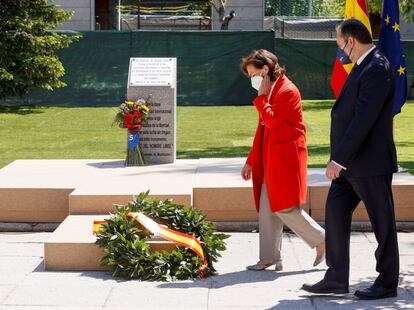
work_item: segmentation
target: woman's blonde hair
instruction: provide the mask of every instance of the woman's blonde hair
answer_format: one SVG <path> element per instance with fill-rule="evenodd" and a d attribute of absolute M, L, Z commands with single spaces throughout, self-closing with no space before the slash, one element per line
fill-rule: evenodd
<path fill-rule="evenodd" d="M 271 81 L 275 81 L 280 75 L 284 74 L 286 70 L 284 66 L 282 67 L 279 65 L 277 56 L 270 52 L 264 49 L 258 49 L 260 50 L 255 50 L 251 52 L 247 57 L 242 58 L 240 66 L 241 70 L 245 76 L 249 77 L 247 70 L 247 65 L 252 65 L 258 69 L 262 69 L 265 64 L 269 67 L 269 75 Z"/>

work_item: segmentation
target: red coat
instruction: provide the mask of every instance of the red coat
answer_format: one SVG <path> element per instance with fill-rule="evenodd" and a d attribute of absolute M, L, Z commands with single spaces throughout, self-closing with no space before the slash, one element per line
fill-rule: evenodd
<path fill-rule="evenodd" d="M 306 202 L 307 184 L 307 164 L 306 131 L 303 121 L 301 99 L 300 93 L 296 86 L 283 74 L 276 83 L 269 101 L 266 95 L 257 96 L 253 102 L 259 113 L 259 122 L 254 139 L 253 145 L 248 156 L 246 163 L 252 166 L 252 172 L 253 188 L 256 208 L 259 212 L 259 206 L 262 183 L 266 184 L 270 206 L 272 212 L 283 210 Z"/>

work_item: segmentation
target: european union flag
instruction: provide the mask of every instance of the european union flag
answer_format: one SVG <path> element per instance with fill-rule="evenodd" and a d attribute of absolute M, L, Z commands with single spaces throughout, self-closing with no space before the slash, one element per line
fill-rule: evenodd
<path fill-rule="evenodd" d="M 398 0 L 384 0 L 383 3 L 381 29 L 379 39 L 379 49 L 388 59 L 395 73 L 396 83 L 396 91 L 393 109 L 393 114 L 395 115 L 401 112 L 401 108 L 405 102 L 407 97 L 407 78 L 405 62 L 400 40 L 399 19 L 399 5 Z"/>

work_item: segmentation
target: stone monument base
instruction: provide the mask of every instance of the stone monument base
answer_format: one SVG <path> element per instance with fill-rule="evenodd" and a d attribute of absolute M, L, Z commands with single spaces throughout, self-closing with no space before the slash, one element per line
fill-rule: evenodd
<path fill-rule="evenodd" d="M 60 222 L 66 219 L 45 244 L 45 262 L 47 270 L 100 270 L 99 259 L 104 253 L 94 244 L 95 238 L 92 233 L 92 222 L 106 217 L 115 210 L 114 204 L 124 204 L 141 192 L 149 190 L 151 197 L 162 199 L 171 198 L 175 201 L 204 211 L 208 220 L 215 222 L 217 227 L 224 227 L 226 223 L 231 223 L 231 227 L 252 227 L 252 223 L 257 222 L 257 213 L 254 206 L 251 183 L 241 180 L 240 171 L 245 161 L 244 157 L 220 159 L 204 159 L 178 160 L 172 164 L 138 167 L 123 167 L 123 160 L 18 160 L 0 170 L 0 222 Z M 324 222 L 326 196 L 331 182 L 325 177 L 325 168 L 308 168 L 308 200 L 304 208 L 316 221 Z M 414 176 L 408 173 L 395 173 L 393 181 L 396 220 L 400 223 L 414 223 L 414 206 L 411 201 L 414 194 Z M 353 217 L 354 222 L 368 223 L 368 217 L 362 203 L 356 210 Z M 171 246 L 167 243 L 152 242 L 151 246 L 154 250 L 160 247 L 167 249 Z"/>
<path fill-rule="evenodd" d="M 108 266 L 101 266 L 100 259 L 105 255 L 104 250 L 95 244 L 96 238 L 92 233 L 93 227 L 93 222 L 103 220 L 109 217 L 108 215 L 72 215 L 67 217 L 54 233 L 50 239 L 44 244 L 45 258 L 45 270 L 65 270 L 76 271 L 89 270 L 93 271 L 104 270 L 109 270 Z M 170 252 L 176 248 L 172 242 L 161 239 L 153 239 L 148 242 L 151 252 L 164 250 Z"/>

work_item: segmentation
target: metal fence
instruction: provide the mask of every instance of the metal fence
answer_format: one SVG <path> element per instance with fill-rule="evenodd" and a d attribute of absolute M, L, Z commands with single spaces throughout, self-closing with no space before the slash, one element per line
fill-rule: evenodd
<path fill-rule="evenodd" d="M 115 106 L 124 98 L 127 85 L 129 57 L 177 57 L 177 105 L 249 105 L 255 94 L 248 79 L 240 73 L 240 60 L 254 49 L 263 48 L 273 51 L 277 54 L 282 65 L 286 66 L 288 76 L 299 88 L 304 99 L 329 99 L 334 97 L 330 88 L 330 79 L 337 49 L 335 39 L 320 40 L 275 38 L 275 33 L 271 31 L 140 31 L 117 31 L 83 32 L 81 40 L 73 44 L 68 48 L 59 51 L 59 56 L 65 68 L 66 73 L 63 79 L 67 84 L 65 88 L 56 89 L 52 92 L 36 90 L 24 98 L 9 98 L 7 102 L 16 104 L 20 103 L 55 106 Z M 404 41 L 403 46 L 405 52 L 409 89 L 414 82 L 414 41 Z"/>
<path fill-rule="evenodd" d="M 276 16 L 272 18 L 272 23 L 276 38 L 288 38 L 295 39 L 293 38 L 308 39 L 330 39 L 335 38 L 336 34 L 336 26 L 344 19 L 340 18 L 325 18 L 303 17 L 292 17 Z"/>

